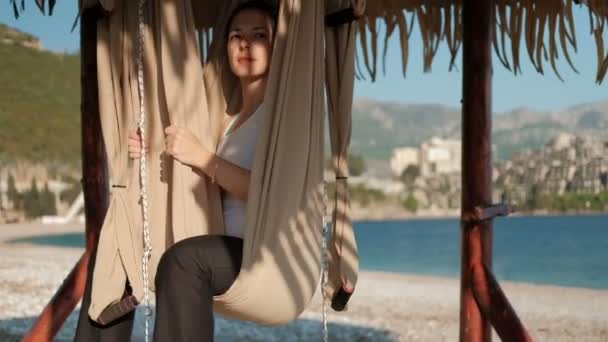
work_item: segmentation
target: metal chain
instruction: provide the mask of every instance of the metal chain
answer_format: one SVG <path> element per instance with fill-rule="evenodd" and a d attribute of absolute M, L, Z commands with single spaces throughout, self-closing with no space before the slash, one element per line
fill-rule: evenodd
<path fill-rule="evenodd" d="M 329 338 L 328 337 L 327 302 L 327 297 L 326 288 L 328 280 L 328 265 L 327 240 L 328 226 L 326 216 L 328 199 L 326 189 L 326 184 L 324 181 L 323 186 L 323 196 L 322 231 L 323 235 L 322 242 L 322 275 L 321 288 L 323 300 L 323 341 L 328 342 Z"/>
<path fill-rule="evenodd" d="M 145 151 L 146 147 L 145 122 L 144 85 L 143 57 L 144 51 L 144 10 L 145 0 L 139 0 L 138 7 L 138 15 L 139 23 L 138 27 L 137 60 L 139 103 L 139 116 L 138 127 L 141 138 L 140 165 L 139 171 L 140 185 L 140 194 L 143 217 L 143 236 L 144 250 L 142 263 L 143 283 L 145 310 L 145 341 L 149 342 L 149 333 L 150 319 L 152 312 L 150 305 L 149 274 L 149 261 L 152 249 L 150 237 L 150 231 L 148 219 L 148 202 L 146 182 L 146 155 Z"/>

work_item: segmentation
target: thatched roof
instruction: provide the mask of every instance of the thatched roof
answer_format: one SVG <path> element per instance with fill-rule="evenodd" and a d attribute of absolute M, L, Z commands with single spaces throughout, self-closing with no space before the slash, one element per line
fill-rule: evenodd
<path fill-rule="evenodd" d="M 535 69 L 542 75 L 548 64 L 561 80 L 557 64 L 558 58 L 564 58 L 573 70 L 577 71 L 571 59 L 571 53 L 576 53 L 577 45 L 573 15 L 573 6 L 587 6 L 589 13 L 589 25 L 590 31 L 596 42 L 598 63 L 596 80 L 599 84 L 604 78 L 608 70 L 608 55 L 604 48 L 603 34 L 608 28 L 606 24 L 608 17 L 608 0 L 494 0 L 496 4 L 495 18 L 496 24 L 494 43 L 495 52 L 503 65 L 516 74 L 521 73 L 521 53 L 525 50 Z M 389 38 L 396 33 L 400 40 L 402 63 L 401 70 L 405 77 L 410 53 L 409 39 L 413 30 L 413 25 L 417 25 L 422 34 L 424 67 L 425 71 L 430 71 L 432 63 L 440 44 L 446 44 L 452 57 L 450 68 L 454 66 L 462 40 L 461 0 L 368 0 L 363 17 L 358 22 L 360 48 L 357 57 L 357 77 L 376 79 L 380 63 L 384 72 Z M 218 13 L 227 1 L 223 0 L 209 1 L 194 1 L 198 28 L 205 33 L 213 26 Z M 350 5 L 351 0 L 326 0 L 328 12 L 334 12 Z M 111 10 L 116 2 L 122 0 L 84 0 L 86 7 L 99 2 L 107 10 Z M 51 14 L 56 0 L 34 0 L 38 7 L 44 12 L 46 8 Z M 11 0 L 16 15 L 23 9 L 25 0 Z"/>
<path fill-rule="evenodd" d="M 422 34 L 424 66 L 425 71 L 430 71 L 433 59 L 441 43 L 446 44 L 452 57 L 450 68 L 454 66 L 458 51 L 462 41 L 461 0 L 376 0 L 367 2 L 366 17 L 359 20 L 359 35 L 362 52 L 358 59 L 362 58 L 365 69 L 363 73 L 375 78 L 378 72 L 378 59 L 383 58 L 383 71 L 388 38 L 395 32 L 400 39 L 402 54 L 402 73 L 406 73 L 409 56 L 409 39 L 414 23 L 418 26 Z M 495 0 L 496 5 L 495 18 L 496 23 L 494 43 L 495 52 L 504 66 L 516 74 L 521 72 L 521 56 L 522 44 L 536 70 L 543 74 L 548 63 L 561 80 L 556 62 L 562 56 L 575 71 L 570 55 L 577 49 L 573 12 L 574 0 Z M 598 57 L 597 83 L 601 82 L 605 76 L 608 68 L 608 56 L 604 49 L 603 33 L 608 29 L 605 25 L 608 17 L 608 0 L 583 0 L 589 10 L 590 28 L 596 42 Z M 382 55 L 377 54 L 382 47 Z M 386 25 L 379 25 L 380 20 Z"/>

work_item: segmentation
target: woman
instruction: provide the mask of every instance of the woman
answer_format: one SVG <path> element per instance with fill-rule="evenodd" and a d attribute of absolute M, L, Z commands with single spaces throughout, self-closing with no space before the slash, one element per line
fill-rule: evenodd
<path fill-rule="evenodd" d="M 166 128 L 166 152 L 181 163 L 191 166 L 201 175 L 209 177 L 221 187 L 226 236 L 200 236 L 180 241 L 167 250 L 160 260 L 156 278 L 156 316 L 154 341 L 212 341 L 214 326 L 212 300 L 214 296 L 226 292 L 238 274 L 241 262 L 247 198 L 250 180 L 250 171 L 254 158 L 258 115 L 256 111 L 263 101 L 272 50 L 275 18 L 274 11 L 263 2 L 255 1 L 246 3 L 235 10 L 228 26 L 227 55 L 231 71 L 239 78 L 242 92 L 242 106 L 239 114 L 226 117 L 221 130 L 222 134 L 217 153 L 206 150 L 187 128 L 172 126 Z M 130 151 L 136 156 L 139 152 L 139 139 L 131 135 Z"/>
<path fill-rule="evenodd" d="M 223 210 L 226 236 L 197 236 L 180 241 L 169 248 L 161 258 L 155 279 L 156 293 L 156 316 L 154 334 L 154 341 L 213 341 L 214 331 L 213 296 L 223 294 L 232 285 L 240 270 L 246 213 L 246 203 L 255 151 L 258 116 L 257 111 L 263 101 L 272 52 L 276 21 L 276 10 L 264 1 L 254 0 L 240 5 L 233 12 L 227 25 L 227 53 L 230 69 L 240 81 L 242 96 L 242 107 L 238 114 L 225 116 L 221 129 L 222 134 L 216 151 L 210 151 L 204 148 L 200 142 L 186 127 L 170 126 L 165 129 L 166 153 L 178 161 L 193 168 L 201 177 L 208 177 L 222 189 Z M 134 318 L 131 314 L 106 328 L 100 327 L 81 315 L 75 340 L 88 341 L 128 341 Z M 141 143 L 139 135 L 132 131 L 129 136 L 129 152 L 131 159 L 139 156 Z M 86 312 L 90 299 L 90 289 L 86 290 L 82 311 Z"/>

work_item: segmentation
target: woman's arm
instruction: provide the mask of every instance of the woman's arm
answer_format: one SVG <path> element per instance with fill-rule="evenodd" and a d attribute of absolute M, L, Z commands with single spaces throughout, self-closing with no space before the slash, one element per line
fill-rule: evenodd
<path fill-rule="evenodd" d="M 192 166 L 194 171 L 201 176 L 208 176 L 223 189 L 242 201 L 247 203 L 251 173 L 250 171 L 228 161 L 202 148 L 201 156 L 200 160 L 197 164 Z"/>
<path fill-rule="evenodd" d="M 192 167 L 193 171 L 202 176 L 206 175 L 209 177 L 225 190 L 244 202 L 247 201 L 248 196 L 251 172 L 218 156 L 207 150 L 193 134 L 188 129 L 175 126 L 170 126 L 165 129 L 166 137 L 166 152 L 181 163 Z"/>

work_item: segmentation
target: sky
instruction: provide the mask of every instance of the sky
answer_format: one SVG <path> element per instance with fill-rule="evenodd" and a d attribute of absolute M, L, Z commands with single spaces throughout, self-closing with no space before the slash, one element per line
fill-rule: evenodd
<path fill-rule="evenodd" d="M 567 107 L 589 102 L 608 101 L 608 78 L 601 86 L 595 83 L 597 63 L 597 53 L 593 36 L 590 34 L 587 9 L 575 7 L 575 18 L 578 53 L 570 53 L 580 74 L 574 73 L 562 57 L 558 61 L 558 69 L 566 82 L 561 82 L 553 72 L 549 64 L 545 64 L 545 75 L 538 74 L 530 62 L 522 40 L 521 62 L 523 74 L 515 76 L 501 65 L 494 56 L 493 99 L 493 111 L 499 114 L 523 107 L 546 111 L 556 111 Z M 403 103 L 436 103 L 456 107 L 460 106 L 462 75 L 461 50 L 457 58 L 457 68 L 449 72 L 449 55 L 446 46 L 442 44 L 434 61 L 431 73 L 423 73 L 421 40 L 419 31 L 414 31 L 410 43 L 410 58 L 406 79 L 401 75 L 400 47 L 396 33 L 389 42 L 389 52 L 387 58 L 387 69 L 391 68 L 396 71 L 380 77 L 376 82 L 364 81 L 355 81 L 355 98 L 368 98 L 376 100 Z M 76 1 L 58 1 L 54 14 L 50 17 L 43 17 L 32 0 L 26 2 L 26 10 L 18 20 L 14 18 L 12 8 L 7 0 L 0 10 L 0 22 L 32 34 L 40 38 L 43 46 L 47 49 L 60 52 L 74 52 L 78 50 L 79 40 L 78 28 L 69 33 L 77 11 Z M 604 38 L 608 45 L 608 37 Z"/>

